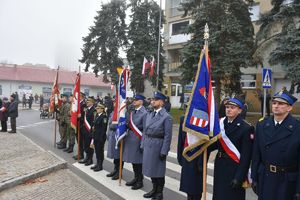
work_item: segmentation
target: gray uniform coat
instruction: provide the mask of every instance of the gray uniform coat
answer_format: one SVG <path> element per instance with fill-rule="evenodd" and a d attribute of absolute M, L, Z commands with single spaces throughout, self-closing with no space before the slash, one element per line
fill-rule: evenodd
<path fill-rule="evenodd" d="M 120 157 L 120 149 L 115 149 L 116 141 L 115 136 L 117 129 L 117 124 L 112 124 L 112 114 L 111 112 L 109 119 L 108 130 L 107 134 L 108 146 L 107 153 L 107 157 L 113 159 L 119 159 Z"/>
<path fill-rule="evenodd" d="M 141 139 L 139 139 L 137 135 L 129 128 L 126 137 L 124 138 L 123 155 L 123 161 L 128 163 L 141 164 L 143 160 L 143 155 L 141 151 L 140 150 Z M 141 131 L 143 131 L 143 119 L 147 112 L 143 105 L 139 110 L 133 111 L 132 115 L 133 122 L 137 128 Z M 129 115 L 129 121 L 130 119 L 130 113 Z"/>
<path fill-rule="evenodd" d="M 172 137 L 172 126 L 173 122 L 171 117 L 163 107 L 153 118 L 152 113 L 148 113 L 144 118 L 144 127 L 142 140 L 141 147 L 143 150 L 143 175 L 154 178 L 155 177 L 164 177 L 166 169 L 166 160 L 161 160 L 159 155 L 167 155 L 169 151 Z"/>

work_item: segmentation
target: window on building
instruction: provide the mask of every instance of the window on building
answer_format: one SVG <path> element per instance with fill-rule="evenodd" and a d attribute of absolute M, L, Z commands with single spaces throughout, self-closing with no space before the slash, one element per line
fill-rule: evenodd
<path fill-rule="evenodd" d="M 84 89 L 84 93 L 86 96 L 90 96 L 89 95 L 90 90 L 87 88 Z"/>
<path fill-rule="evenodd" d="M 248 75 L 242 75 L 241 78 L 241 87 L 244 89 L 255 89 L 256 87 L 256 75 L 250 74 Z"/>
<path fill-rule="evenodd" d="M 259 20 L 260 14 L 260 5 L 258 4 L 256 4 L 252 6 L 249 8 L 249 11 L 251 15 L 250 15 L 252 23 L 254 21 L 255 21 Z"/>
<path fill-rule="evenodd" d="M 177 88 L 177 96 L 181 96 L 183 92 L 183 88 L 180 84 Z"/>
<path fill-rule="evenodd" d="M 72 88 L 63 88 L 63 94 L 71 95 L 72 93 Z"/>
<path fill-rule="evenodd" d="M 50 99 L 52 92 L 52 88 L 50 87 L 42 87 L 42 91 L 44 99 Z"/>
<path fill-rule="evenodd" d="M 184 14 L 183 13 L 183 11 L 179 11 L 178 9 L 180 8 L 180 4 L 185 2 L 188 0 L 170 0 L 170 7 L 171 15 L 172 17 L 180 15 Z"/>
<path fill-rule="evenodd" d="M 171 96 L 175 96 L 176 94 L 176 85 L 171 85 Z"/>
<path fill-rule="evenodd" d="M 2 85 L 0 85 L 0 95 L 2 95 Z"/>
<path fill-rule="evenodd" d="M 103 93 L 101 92 L 97 92 L 97 96 L 102 97 Z"/>
<path fill-rule="evenodd" d="M 189 24 L 189 21 L 185 21 L 181 22 L 172 24 L 172 34 L 170 35 L 176 35 L 185 34 Z"/>

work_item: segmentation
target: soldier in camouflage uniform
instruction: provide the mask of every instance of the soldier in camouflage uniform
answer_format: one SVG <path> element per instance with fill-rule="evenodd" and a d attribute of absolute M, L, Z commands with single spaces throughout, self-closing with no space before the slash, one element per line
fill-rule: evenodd
<path fill-rule="evenodd" d="M 68 102 L 68 96 L 66 94 L 62 94 L 62 105 L 59 112 L 59 130 L 61 139 L 61 143 L 57 145 L 57 148 L 60 149 L 65 149 L 66 147 L 67 139 L 67 135 L 68 123 L 67 125 L 68 117 L 68 112 L 70 105 Z"/>
<path fill-rule="evenodd" d="M 71 104 L 73 101 L 73 95 L 70 95 L 70 103 L 68 105 L 68 109 L 66 109 L 66 115 L 67 131 L 68 146 L 69 147 L 63 150 L 63 151 L 68 153 L 72 153 L 73 151 L 74 146 L 75 142 L 75 138 L 76 134 L 74 129 L 71 126 L 71 111 L 72 107 Z"/>

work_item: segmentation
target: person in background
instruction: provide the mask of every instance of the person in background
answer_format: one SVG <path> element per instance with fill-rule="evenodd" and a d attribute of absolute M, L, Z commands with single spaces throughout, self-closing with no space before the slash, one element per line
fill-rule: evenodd
<path fill-rule="evenodd" d="M 7 132 L 7 127 L 8 113 L 8 109 L 9 105 L 8 98 L 6 97 L 4 97 L 2 102 L 2 106 L 0 106 L 0 112 L 1 128 L 2 126 L 1 132 Z"/>
<path fill-rule="evenodd" d="M 185 98 L 184 97 L 184 93 L 182 93 L 180 97 L 180 108 L 178 109 L 183 110 L 184 109 L 184 105 L 185 101 L 184 103 Z"/>
<path fill-rule="evenodd" d="M 10 102 L 8 108 L 8 117 L 10 117 L 11 131 L 8 132 L 10 133 L 16 133 L 16 119 L 18 116 L 18 104 L 15 99 L 15 94 L 12 94 L 10 97 Z"/>
<path fill-rule="evenodd" d="M 26 96 L 27 95 L 23 94 L 22 101 L 23 108 L 26 108 L 27 107 L 26 103 L 27 105 L 27 101 Z"/>
<path fill-rule="evenodd" d="M 170 99 L 167 95 L 165 102 L 164 107 L 168 113 L 170 113 L 171 107 Z"/>
<path fill-rule="evenodd" d="M 40 110 L 42 110 L 43 109 L 44 99 L 43 95 L 41 94 L 39 98 L 40 98 Z"/>
<path fill-rule="evenodd" d="M 32 94 L 30 94 L 29 99 L 28 103 L 29 101 L 29 109 L 32 109 L 32 106 L 34 99 Z"/>

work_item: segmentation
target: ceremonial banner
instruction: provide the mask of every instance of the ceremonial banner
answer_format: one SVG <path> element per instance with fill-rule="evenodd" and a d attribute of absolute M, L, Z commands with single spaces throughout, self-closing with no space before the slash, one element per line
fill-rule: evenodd
<path fill-rule="evenodd" d="M 152 59 L 150 63 L 150 77 L 153 77 L 154 75 L 155 67 L 156 65 L 154 56 L 152 56 Z"/>
<path fill-rule="evenodd" d="M 119 92 L 118 90 L 119 96 L 119 112 L 118 125 L 116 135 L 116 148 L 117 148 L 119 141 L 123 139 L 125 137 L 126 129 L 127 131 L 126 120 L 126 102 L 127 86 L 129 75 L 129 69 L 123 69 L 119 81 Z"/>
<path fill-rule="evenodd" d="M 150 63 L 144 56 L 143 66 L 142 71 L 142 75 L 145 76 L 146 69 L 147 71 L 150 67 Z"/>
<path fill-rule="evenodd" d="M 76 79 L 73 94 L 73 102 L 71 102 L 71 126 L 76 132 L 77 127 L 78 119 L 81 115 L 80 102 L 80 73 L 78 73 Z"/>
<path fill-rule="evenodd" d="M 201 52 L 194 84 L 189 104 L 186 112 L 184 121 L 183 125 L 183 129 L 187 134 L 187 138 L 185 142 L 185 148 L 183 152 L 183 156 L 190 161 L 198 156 L 211 144 L 217 140 L 217 136 L 220 132 L 220 128 L 218 116 L 215 103 L 211 80 L 210 61 L 207 46 L 204 46 L 204 48 Z"/>
<path fill-rule="evenodd" d="M 57 71 L 53 85 L 52 89 L 52 93 L 50 99 L 50 105 L 49 110 L 51 113 L 54 112 L 55 106 L 56 105 L 60 106 L 61 102 L 59 98 L 60 94 L 58 83 L 59 70 L 59 66 L 57 69 Z"/>

